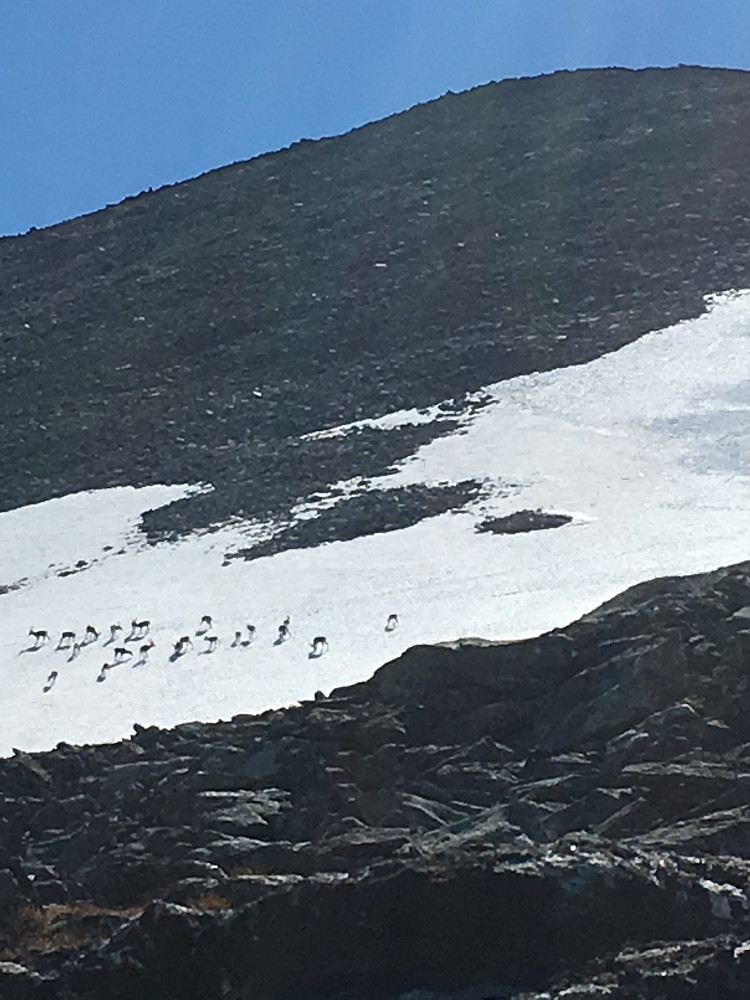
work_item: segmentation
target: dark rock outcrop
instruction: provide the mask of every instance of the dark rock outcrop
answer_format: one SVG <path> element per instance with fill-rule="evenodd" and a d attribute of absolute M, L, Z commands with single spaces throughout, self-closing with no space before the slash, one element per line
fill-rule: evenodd
<path fill-rule="evenodd" d="M 287 710 L 162 730 L 138 727 L 133 738 L 116 745 L 59 748 L 0 761 L 0 865 L 1 987 L 11 997 L 309 1000 L 313 998 L 440 997 L 736 997 L 750 996 L 746 966 L 750 950 L 750 655 L 750 563 L 696 577 L 643 583 L 562 630 L 523 642 L 498 644 L 474 640 L 412 648 L 366 681 Z"/>
<path fill-rule="evenodd" d="M 460 483 L 429 486 L 420 484 L 388 489 L 361 488 L 342 498 L 332 506 L 322 509 L 314 517 L 296 522 L 281 528 L 269 539 L 255 543 L 252 547 L 239 549 L 226 555 L 227 560 L 234 558 L 257 559 L 292 549 L 314 547 L 325 542 L 348 540 L 372 534 L 388 532 L 412 526 L 424 519 L 449 511 L 457 512 L 482 493 L 482 485 L 474 481 L 465 481 Z"/>
<path fill-rule="evenodd" d="M 487 532 L 498 534 L 511 534 L 562 527 L 574 519 L 569 515 L 558 513 L 550 513 L 538 509 L 536 510 L 521 510 L 505 516 L 487 519 L 478 523 L 475 530 L 480 533 Z"/>

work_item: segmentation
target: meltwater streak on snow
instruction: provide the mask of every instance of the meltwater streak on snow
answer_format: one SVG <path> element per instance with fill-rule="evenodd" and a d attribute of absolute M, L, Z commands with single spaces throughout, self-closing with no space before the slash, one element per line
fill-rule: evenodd
<path fill-rule="evenodd" d="M 404 530 L 222 566 L 224 553 L 267 533 L 268 525 L 241 525 L 150 548 L 132 537 L 132 513 L 154 505 L 154 494 L 135 490 L 127 519 L 112 501 L 113 491 L 71 497 L 0 517 L 0 542 L 14 561 L 14 574 L 33 578 L 26 586 L 0 597 L 0 683 L 3 694 L 0 748 L 46 749 L 59 741 L 86 742 L 127 737 L 133 723 L 169 725 L 195 718 L 210 720 L 286 704 L 361 679 L 409 645 L 473 635 L 509 640 L 566 624 L 635 582 L 660 575 L 697 572 L 750 557 L 750 427 L 750 293 L 718 296 L 705 316 L 649 336 L 587 365 L 523 377 L 492 386 L 481 394 L 490 404 L 462 416 L 460 430 L 420 449 L 398 472 L 372 482 L 372 488 L 476 478 L 489 480 L 491 494 L 459 513 L 441 515 Z M 101 683 L 95 680 L 112 647 L 93 643 L 73 661 L 50 647 L 29 653 L 28 627 L 82 631 L 90 621 L 106 636 L 110 622 L 150 617 L 156 645 L 147 664 L 116 666 Z M 483 518 L 536 507 L 574 514 L 575 522 L 559 529 L 516 535 L 476 534 L 475 525 Z M 38 575 L 50 563 L 68 565 L 101 549 L 104 539 L 127 554 L 101 560 L 73 576 Z M 195 633 L 203 613 L 213 614 L 221 644 L 214 654 Z M 248 623 L 258 626 L 254 645 L 229 648 L 234 634 Z M 190 632 L 195 650 L 170 663 L 173 640 Z M 331 649 L 318 659 L 308 659 L 309 643 L 318 633 L 328 637 Z M 275 647 L 278 623 L 291 614 L 292 638 Z M 82 520 L 99 524 L 95 546 L 79 533 Z M 400 614 L 399 630 L 386 634 L 384 621 L 392 610 Z M 385 418 L 384 425 L 396 426 L 412 416 L 402 413 Z M 47 537 L 43 558 L 35 552 L 34 537 Z M 60 674 L 50 691 L 42 690 L 52 669 Z M 322 510 L 327 504 L 318 497 L 309 510 Z"/>

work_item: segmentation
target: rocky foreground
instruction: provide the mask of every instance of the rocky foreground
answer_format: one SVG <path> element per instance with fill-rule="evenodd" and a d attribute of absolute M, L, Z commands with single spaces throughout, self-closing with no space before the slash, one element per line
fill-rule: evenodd
<path fill-rule="evenodd" d="M 750 563 L 698 577 L 644 583 L 567 628 L 522 643 L 496 644 L 474 640 L 409 650 L 365 682 L 297 707 L 212 725 L 192 723 L 169 731 L 138 728 L 133 739 L 109 746 L 72 747 L 0 761 L 0 997 L 7 998 L 111 998 L 305 1000 L 316 998 L 578 998 L 750 998 Z"/>

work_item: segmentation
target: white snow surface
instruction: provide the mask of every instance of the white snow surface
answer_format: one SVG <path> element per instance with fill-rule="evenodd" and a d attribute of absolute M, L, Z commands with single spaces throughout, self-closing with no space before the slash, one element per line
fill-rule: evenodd
<path fill-rule="evenodd" d="M 148 546 L 136 530 L 139 513 L 189 493 L 188 486 L 111 489 L 75 495 L 0 515 L 0 585 L 11 588 L 0 596 L 0 751 L 48 749 L 60 741 L 75 743 L 114 740 L 131 735 L 133 723 L 168 726 L 192 719 L 213 720 L 289 704 L 364 678 L 410 645 L 473 636 L 513 640 L 564 625 L 631 585 L 652 577 L 706 571 L 750 556 L 750 290 L 711 296 L 705 315 L 652 334 L 590 363 L 498 383 L 473 396 L 483 407 L 466 407 L 456 431 L 418 450 L 394 473 L 369 482 L 370 489 L 478 478 L 486 483 L 486 496 L 456 512 L 429 518 L 410 528 L 247 561 L 223 556 L 273 532 L 274 525 L 237 522 L 173 543 Z M 563 528 L 509 535 L 475 532 L 480 520 L 535 508 L 574 516 Z M 137 658 L 142 639 L 126 643 L 137 652 L 98 681 L 101 667 L 128 635 L 131 619 L 150 619 L 155 646 L 147 663 Z M 54 647 L 63 629 L 82 634 L 89 623 L 103 633 L 74 659 Z M 427 411 L 396 413 L 371 425 L 389 427 L 446 416 L 439 404 Z M 211 653 L 197 633 L 202 614 L 212 614 L 220 645 Z M 334 494 L 299 504 L 293 516 L 311 518 L 338 501 Z M 175 640 L 190 633 L 195 647 L 177 659 L 171 658 Z M 252 645 L 230 645 L 247 623 L 257 627 Z M 51 642 L 35 651 L 28 628 L 49 630 Z M 310 643 L 315 635 L 327 635 L 330 649 L 310 659 Z M 280 622 L 291 616 L 291 638 L 275 645 Z M 399 613 L 400 626 L 390 634 L 383 628 L 389 612 Z M 117 642 L 104 645 L 114 621 L 125 627 Z"/>

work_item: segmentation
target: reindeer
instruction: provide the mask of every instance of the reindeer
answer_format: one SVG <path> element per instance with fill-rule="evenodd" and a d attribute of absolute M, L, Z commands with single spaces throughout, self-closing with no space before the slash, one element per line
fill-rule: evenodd
<path fill-rule="evenodd" d="M 150 650 L 155 646 L 155 642 L 151 639 L 149 642 L 141 646 L 139 652 L 141 662 L 144 662 L 148 660 Z"/>
<path fill-rule="evenodd" d="M 132 638 L 144 637 L 150 628 L 151 622 L 148 620 L 139 621 L 133 620 L 131 622 L 131 634 Z"/>
<path fill-rule="evenodd" d="M 278 629 L 278 636 L 276 641 L 278 645 L 282 643 L 288 638 L 292 635 L 291 634 L 288 624 L 285 622 L 280 625 Z"/>
<path fill-rule="evenodd" d="M 43 689 L 45 693 L 49 692 L 54 685 L 56 681 L 58 676 L 58 670 L 54 670 L 48 675 L 47 682 Z"/>
<path fill-rule="evenodd" d="M 35 630 L 31 627 L 29 630 L 29 635 L 33 637 L 35 642 L 34 649 L 38 648 L 43 645 L 49 640 L 49 636 L 47 630 Z"/>
<path fill-rule="evenodd" d="M 174 656 L 178 657 L 184 654 L 187 650 L 187 646 L 192 646 L 192 642 L 189 636 L 182 636 L 173 644 Z"/>
<path fill-rule="evenodd" d="M 100 672 L 97 678 L 97 682 L 103 682 L 106 678 L 109 672 L 116 664 L 104 663 L 101 668 Z"/>
<path fill-rule="evenodd" d="M 317 636 L 313 639 L 312 646 L 312 656 L 318 657 L 328 650 L 329 646 L 328 639 L 324 636 Z"/>
<path fill-rule="evenodd" d="M 210 653 L 215 650 L 219 640 L 217 636 L 205 636 L 204 638 L 208 645 L 206 652 Z"/>
<path fill-rule="evenodd" d="M 68 662 L 70 662 L 78 656 L 82 649 L 85 644 L 84 642 L 74 642 L 73 644 L 71 653 L 69 657 Z"/>
<path fill-rule="evenodd" d="M 84 641 L 87 645 L 90 642 L 95 642 L 100 637 L 100 633 L 95 627 L 91 625 L 87 625 L 85 630 Z"/>
<path fill-rule="evenodd" d="M 256 626 L 249 624 L 246 627 L 248 635 L 248 639 L 247 640 L 249 644 L 254 641 L 256 637 Z"/>
<path fill-rule="evenodd" d="M 230 648 L 235 648 L 241 644 L 242 636 L 242 631 L 235 631 L 234 638 Z"/>
<path fill-rule="evenodd" d="M 389 614 L 386 625 L 385 630 L 389 632 L 394 631 L 397 627 L 399 623 L 398 616 L 397 614 Z"/>
<path fill-rule="evenodd" d="M 106 644 L 110 644 L 116 640 L 118 632 L 122 632 L 122 626 L 118 623 L 110 625 L 110 635 L 108 640 Z"/>
<path fill-rule="evenodd" d="M 211 628 L 213 623 L 213 619 L 211 615 L 206 614 L 201 617 L 198 633 L 199 634 L 205 633 L 209 629 Z"/>
<path fill-rule="evenodd" d="M 126 647 L 118 647 L 113 650 L 116 662 L 121 661 L 125 658 L 133 655 L 133 651 Z"/>
<path fill-rule="evenodd" d="M 71 644 L 75 642 L 76 634 L 74 631 L 62 631 L 60 639 L 56 648 L 61 649 L 68 648 Z"/>

